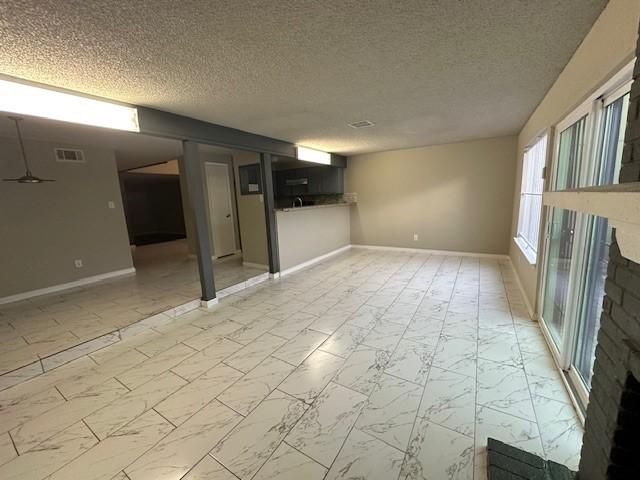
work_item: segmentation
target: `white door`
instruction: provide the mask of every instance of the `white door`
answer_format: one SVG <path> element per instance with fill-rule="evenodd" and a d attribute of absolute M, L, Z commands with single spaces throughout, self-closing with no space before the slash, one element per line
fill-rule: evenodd
<path fill-rule="evenodd" d="M 215 163 L 206 162 L 205 165 L 209 206 L 211 235 L 213 243 L 214 257 L 221 257 L 235 253 L 235 240 L 234 223 L 229 175 L 229 168 L 227 164 Z"/>

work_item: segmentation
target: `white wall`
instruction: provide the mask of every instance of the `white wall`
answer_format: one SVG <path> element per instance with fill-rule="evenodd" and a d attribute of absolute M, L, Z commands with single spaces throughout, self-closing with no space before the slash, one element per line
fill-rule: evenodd
<path fill-rule="evenodd" d="M 351 210 L 351 241 L 356 244 L 461 251 L 479 253 L 506 254 L 508 250 L 513 198 L 516 148 L 516 137 L 510 136 L 352 156 L 348 160 L 345 191 L 358 193 L 358 204 Z M 418 240 L 414 242 L 414 234 L 418 234 Z"/>
<path fill-rule="evenodd" d="M 70 282 L 83 278 L 133 267 L 130 251 L 114 152 L 100 148 L 82 147 L 87 162 L 79 164 L 56 162 L 53 147 L 79 147 L 26 140 L 25 147 L 34 175 L 55 179 L 56 182 L 31 185 L 5 182 L 0 182 L 0 298 Z M 16 138 L 1 138 L 0 151 L 3 157 L 0 163 L 0 177 L 19 177 L 25 173 Z M 82 259 L 84 267 L 75 268 L 74 259 Z M 115 209 L 108 208 L 109 200 L 115 203 Z"/>
<path fill-rule="evenodd" d="M 523 153 L 524 149 L 538 134 L 555 125 L 584 101 L 588 95 L 600 86 L 617 71 L 634 57 L 640 14 L 640 0 L 611 0 L 545 97 L 532 114 L 522 129 L 518 137 L 518 147 L 517 168 L 515 181 L 516 185 L 512 216 L 511 237 L 516 235 L 519 207 L 519 194 Z M 514 266 L 530 303 L 535 306 L 535 302 L 539 275 L 539 264 L 531 266 L 519 249 L 512 241 L 509 250 Z"/>
<path fill-rule="evenodd" d="M 350 221 L 349 212 L 352 206 L 335 206 L 282 211 L 277 211 L 276 216 L 280 262 L 280 270 L 283 271 L 350 244 Z"/>

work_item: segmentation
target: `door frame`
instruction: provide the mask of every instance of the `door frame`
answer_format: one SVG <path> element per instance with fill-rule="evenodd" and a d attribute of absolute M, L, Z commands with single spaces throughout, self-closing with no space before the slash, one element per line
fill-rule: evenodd
<path fill-rule="evenodd" d="M 209 229 L 211 237 L 212 247 L 212 257 L 215 259 L 224 257 L 236 253 L 240 253 L 237 247 L 238 243 L 238 239 L 236 233 L 236 224 L 237 220 L 234 211 L 234 201 L 233 197 L 234 193 L 230 179 L 230 175 L 232 172 L 230 165 L 224 162 L 208 161 L 204 161 L 204 175 L 207 192 L 207 205 L 209 212 L 210 219 L 209 224 Z M 209 181 L 208 165 L 223 166 L 226 170 L 226 176 L 225 176 L 228 188 L 229 196 L 230 214 L 232 221 L 233 249 L 232 253 L 219 256 L 215 254 L 215 247 L 212 218 L 211 203 L 211 193 Z"/>

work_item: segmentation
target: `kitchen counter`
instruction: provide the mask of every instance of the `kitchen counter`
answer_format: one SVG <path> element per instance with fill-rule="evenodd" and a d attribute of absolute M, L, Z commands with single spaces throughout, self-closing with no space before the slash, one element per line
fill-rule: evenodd
<path fill-rule="evenodd" d="M 285 212 L 300 211 L 332 207 L 350 206 L 357 204 L 354 202 L 340 202 L 338 203 L 324 204 L 304 206 L 300 207 L 293 207 L 279 208 L 273 209 L 277 212 Z"/>
<path fill-rule="evenodd" d="M 342 202 L 340 203 L 326 204 L 275 210 L 281 273 L 299 266 L 337 250 L 350 245 L 350 222 L 351 208 L 345 208 L 355 203 Z"/>

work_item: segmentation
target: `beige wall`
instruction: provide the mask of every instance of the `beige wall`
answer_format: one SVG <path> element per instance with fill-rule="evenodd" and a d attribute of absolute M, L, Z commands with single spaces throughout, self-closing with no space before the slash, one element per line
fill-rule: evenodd
<path fill-rule="evenodd" d="M 234 172 L 238 189 L 237 201 L 239 224 L 243 253 L 243 261 L 264 266 L 268 266 L 268 252 L 265 215 L 263 199 L 262 195 L 241 195 L 239 191 L 240 185 L 239 179 L 238 166 L 259 163 L 260 163 L 259 153 L 238 150 L 234 150 L 232 154 L 233 158 Z"/>
<path fill-rule="evenodd" d="M 276 216 L 280 262 L 280 270 L 283 271 L 320 256 L 350 244 L 350 209 L 355 207 L 342 205 L 327 207 L 282 211 L 278 211 Z"/>
<path fill-rule="evenodd" d="M 56 162 L 53 148 L 66 145 L 26 140 L 25 144 L 32 171 L 38 176 L 55 179 L 57 182 L 31 185 L 4 182 L 0 184 L 0 298 L 16 294 L 66 283 L 92 276 L 133 267 L 129 246 L 115 159 L 114 152 L 97 148 L 83 147 L 86 163 L 77 164 Z M 0 163 L 0 177 L 18 177 L 25 174 L 16 139 L 4 139 L 0 140 L 0 149 L 3 157 Z M 74 264 L 74 259 L 82 259 L 84 267 L 77 269 Z M 115 209 L 108 208 L 109 200 L 115 203 Z"/>
<path fill-rule="evenodd" d="M 359 155 L 348 158 L 345 191 L 358 193 L 358 205 L 351 210 L 351 243 L 358 244 L 431 249 L 481 253 L 506 254 L 508 250 L 514 185 L 513 180 L 515 169 L 516 137 L 499 137 L 466 142 Z M 418 233 L 418 241 L 413 240 L 414 233 Z"/>
<path fill-rule="evenodd" d="M 611 0 L 545 97 L 525 124 L 518 137 L 518 146 L 516 180 L 516 187 L 513 205 L 511 237 L 516 234 L 519 205 L 519 195 L 523 150 L 538 134 L 555 125 L 574 109 L 582 103 L 585 98 L 634 57 L 640 14 L 640 0 Z M 516 245 L 511 241 L 510 248 L 510 255 L 531 306 L 535 305 L 539 268 L 529 264 Z"/>

